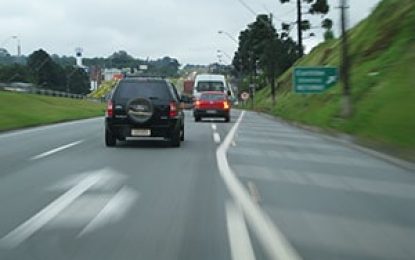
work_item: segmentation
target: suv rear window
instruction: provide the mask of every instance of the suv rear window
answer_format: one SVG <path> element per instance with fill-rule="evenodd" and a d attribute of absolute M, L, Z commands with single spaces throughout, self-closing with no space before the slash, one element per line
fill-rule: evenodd
<path fill-rule="evenodd" d="M 207 91 L 223 91 L 225 90 L 223 82 L 217 81 L 199 81 L 197 85 L 196 90 L 200 92 Z"/>
<path fill-rule="evenodd" d="M 201 95 L 200 99 L 205 100 L 217 101 L 218 100 L 223 100 L 225 99 L 225 95 L 221 94 L 210 94 L 212 93 L 206 94 L 206 93 Z"/>
<path fill-rule="evenodd" d="M 124 81 L 126 82 L 121 82 L 117 89 L 116 98 L 123 99 L 130 99 L 136 97 L 143 97 L 145 98 L 156 97 L 160 99 L 170 99 L 171 97 L 166 83 L 162 81 L 157 82 L 145 81 L 141 82 L 137 81 Z"/>

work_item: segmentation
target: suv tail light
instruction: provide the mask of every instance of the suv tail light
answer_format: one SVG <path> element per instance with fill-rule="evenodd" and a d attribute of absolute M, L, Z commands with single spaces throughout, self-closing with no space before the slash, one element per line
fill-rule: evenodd
<path fill-rule="evenodd" d="M 223 101 L 223 107 L 225 110 L 229 109 L 229 105 L 228 101 Z"/>
<path fill-rule="evenodd" d="M 169 116 L 170 118 L 174 118 L 177 117 L 177 104 L 174 102 L 170 102 L 169 109 Z"/>
<path fill-rule="evenodd" d="M 108 117 L 113 117 L 114 112 L 113 109 L 113 104 L 112 100 L 109 100 L 107 104 L 106 115 Z"/>

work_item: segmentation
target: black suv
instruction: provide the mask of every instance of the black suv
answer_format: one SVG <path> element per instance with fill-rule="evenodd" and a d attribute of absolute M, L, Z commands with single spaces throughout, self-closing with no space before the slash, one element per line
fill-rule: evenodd
<path fill-rule="evenodd" d="M 181 99 L 174 85 L 161 78 L 150 78 L 128 77 L 121 80 L 115 88 L 109 98 L 106 112 L 105 127 L 105 144 L 108 146 L 116 146 L 117 139 L 123 141 L 128 137 L 162 137 L 168 140 L 173 147 L 180 147 L 180 142 L 184 140 L 184 113 L 181 107 Z"/>

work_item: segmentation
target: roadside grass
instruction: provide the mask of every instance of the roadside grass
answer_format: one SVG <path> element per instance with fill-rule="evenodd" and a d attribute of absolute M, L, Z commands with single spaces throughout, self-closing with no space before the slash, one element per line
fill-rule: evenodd
<path fill-rule="evenodd" d="M 341 87 L 339 83 L 322 94 L 304 95 L 299 95 L 292 92 L 292 69 L 287 70 L 278 80 L 277 101 L 276 106 L 272 106 L 269 86 L 258 92 L 255 98 L 255 109 L 264 112 L 289 120 L 355 135 L 364 142 L 376 144 L 382 147 L 395 148 L 409 152 L 415 158 L 415 50 L 414 26 L 415 22 L 415 2 L 411 0 L 386 0 L 381 2 L 371 15 L 349 31 L 350 47 L 350 53 L 352 64 L 351 75 L 352 97 L 354 113 L 350 118 L 345 119 L 340 116 Z M 332 40 L 321 44 L 312 50 L 310 54 L 298 61 L 294 66 L 340 66 L 340 40 Z"/>
<path fill-rule="evenodd" d="M 16 129 L 20 128 L 47 124 L 87 118 L 103 115 L 105 107 L 103 104 L 85 100 L 80 100 L 56 97 L 52 97 L 28 94 L 6 92 L 2 91 L 0 94 L 0 131 Z"/>

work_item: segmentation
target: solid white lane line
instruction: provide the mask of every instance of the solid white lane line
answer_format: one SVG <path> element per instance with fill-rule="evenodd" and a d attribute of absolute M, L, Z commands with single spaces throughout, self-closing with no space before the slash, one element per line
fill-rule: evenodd
<path fill-rule="evenodd" d="M 213 131 L 216 131 L 217 129 L 217 128 L 216 124 L 212 124 L 211 126 Z"/>
<path fill-rule="evenodd" d="M 216 132 L 214 132 L 213 135 L 213 139 L 216 144 L 219 144 L 221 142 L 221 138 L 219 134 Z"/>
<path fill-rule="evenodd" d="M 124 217 L 128 210 L 138 198 L 139 194 L 133 190 L 126 187 L 123 187 L 118 193 L 114 195 L 102 209 L 88 224 L 79 234 L 78 237 L 80 237 L 112 222 L 116 222 L 120 220 Z"/>
<path fill-rule="evenodd" d="M 301 258 L 277 227 L 273 224 L 268 215 L 254 202 L 252 200 L 248 192 L 232 171 L 227 160 L 227 151 L 231 143 L 245 113 L 245 111 L 243 111 L 235 124 L 229 132 L 225 139 L 218 148 L 216 154 L 219 171 L 231 195 L 234 199 L 241 207 L 246 217 L 247 222 L 251 227 L 264 249 L 270 259 L 301 259 Z"/>
<path fill-rule="evenodd" d="M 78 140 L 80 141 L 73 142 L 56 148 L 46 152 L 40 154 L 32 157 L 31 160 L 36 160 L 49 156 L 53 154 L 69 148 L 79 144 L 83 142 L 85 140 Z"/>
<path fill-rule="evenodd" d="M 254 260 L 255 257 L 251 242 L 242 211 L 239 206 L 232 202 L 228 201 L 226 204 L 227 227 L 230 244 L 232 259 L 235 260 Z"/>
<path fill-rule="evenodd" d="M 16 247 L 27 239 L 40 229 L 55 217 L 62 211 L 91 187 L 100 181 L 102 177 L 101 173 L 97 172 L 96 174 L 92 174 L 84 179 L 75 186 L 66 192 L 43 209 L 35 215 L 19 226 L 13 230 L 0 240 L 0 246 L 7 248 L 12 248 Z"/>
<path fill-rule="evenodd" d="M 258 190 L 256 186 L 253 181 L 248 181 L 247 184 L 248 190 L 254 202 L 259 203 L 261 202 L 261 197 Z"/>

